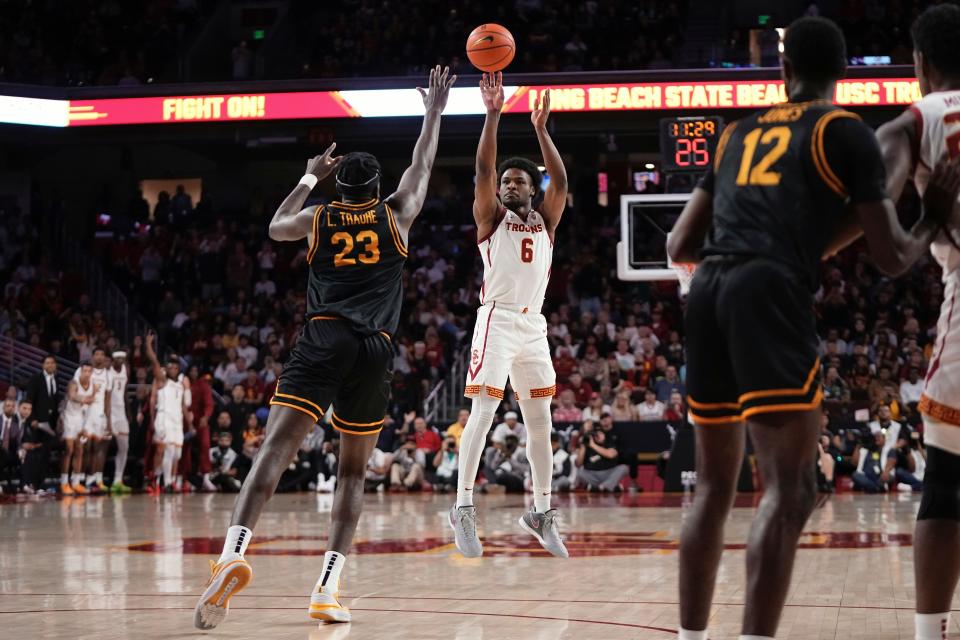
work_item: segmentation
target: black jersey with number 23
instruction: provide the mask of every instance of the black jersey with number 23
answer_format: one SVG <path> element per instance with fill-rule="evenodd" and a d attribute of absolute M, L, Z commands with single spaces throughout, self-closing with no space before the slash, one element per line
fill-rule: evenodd
<path fill-rule="evenodd" d="M 349 203 L 335 202 L 318 207 L 313 217 L 312 240 L 307 257 L 309 266 L 307 318 L 337 317 L 346 320 L 359 332 L 367 335 L 382 332 L 392 335 L 396 332 L 403 298 L 402 272 L 407 256 L 407 250 L 400 235 L 391 207 L 385 202 L 374 199 L 363 203 Z"/>

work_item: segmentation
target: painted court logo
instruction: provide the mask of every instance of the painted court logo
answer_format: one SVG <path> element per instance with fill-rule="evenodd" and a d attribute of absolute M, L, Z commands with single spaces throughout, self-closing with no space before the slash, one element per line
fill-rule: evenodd
<path fill-rule="evenodd" d="M 653 555 L 675 554 L 679 547 L 679 540 L 669 536 L 667 531 L 632 531 L 628 532 L 570 532 L 564 535 L 571 557 Z M 799 549 L 862 549 L 912 546 L 912 533 L 852 532 L 809 532 L 803 534 L 798 545 Z M 457 553 L 452 539 L 440 537 L 361 541 L 355 544 L 353 553 L 362 554 L 439 553 Z M 326 536 L 265 536 L 257 539 L 247 550 L 249 555 L 304 556 L 322 556 L 325 552 Z M 504 534 L 484 538 L 484 555 L 507 557 L 551 557 L 537 541 L 524 534 Z M 175 541 L 158 541 L 128 545 L 128 550 L 137 552 L 215 555 L 221 551 L 222 538 L 191 537 Z M 746 548 L 745 542 L 726 543 L 725 549 L 742 550 Z"/>

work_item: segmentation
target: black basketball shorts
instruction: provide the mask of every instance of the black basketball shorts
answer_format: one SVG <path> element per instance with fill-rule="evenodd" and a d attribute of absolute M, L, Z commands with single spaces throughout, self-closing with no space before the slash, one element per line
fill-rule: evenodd
<path fill-rule="evenodd" d="M 822 400 L 818 346 L 812 297 L 802 276 L 787 266 L 767 259 L 752 257 L 709 257 L 697 268 L 688 297 L 685 321 L 687 344 L 687 382 L 689 412 L 693 422 L 700 425 L 718 425 L 735 423 L 763 413 L 810 410 L 819 406 Z"/>
<path fill-rule="evenodd" d="M 312 319 L 306 323 L 282 371 L 271 405 L 288 407 L 309 415 L 319 422 L 332 403 L 331 423 L 338 431 L 359 435 L 377 434 L 382 428 L 391 388 L 394 353 L 390 339 L 384 332 L 366 336 L 357 333 L 346 321 L 336 318 L 323 317 Z"/>

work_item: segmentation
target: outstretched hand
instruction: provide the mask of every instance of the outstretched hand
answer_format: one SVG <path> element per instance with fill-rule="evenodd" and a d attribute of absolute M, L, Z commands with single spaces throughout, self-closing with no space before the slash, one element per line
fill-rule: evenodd
<path fill-rule="evenodd" d="M 429 77 L 428 90 L 417 86 L 417 90 L 420 94 L 427 112 L 434 111 L 440 113 L 444 110 L 447 104 L 450 89 L 457 80 L 457 75 L 449 75 L 449 67 L 440 68 L 439 64 L 435 68 L 431 69 Z"/>
<path fill-rule="evenodd" d="M 306 173 L 316 176 L 318 180 L 323 180 L 337 169 L 342 159 L 342 156 L 332 157 L 332 154 L 336 147 L 335 141 L 320 155 L 314 157 L 307 162 Z"/>
<path fill-rule="evenodd" d="M 493 73 L 484 73 L 480 82 L 481 96 L 487 111 L 501 111 L 504 103 L 504 94 L 502 80 L 502 72 L 497 72 Z"/>
<path fill-rule="evenodd" d="M 539 106 L 534 108 L 531 113 L 531 121 L 535 128 L 545 128 L 550 112 L 550 90 L 546 89 L 541 95 Z"/>

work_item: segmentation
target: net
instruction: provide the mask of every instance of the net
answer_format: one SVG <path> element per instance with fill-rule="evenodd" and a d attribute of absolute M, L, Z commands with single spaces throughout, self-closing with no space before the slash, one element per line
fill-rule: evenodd
<path fill-rule="evenodd" d="M 668 259 L 668 265 L 672 270 L 676 272 L 679 284 L 679 289 L 680 295 L 685 296 L 689 293 L 696 266 L 695 264 L 687 263 L 676 263 Z"/>

